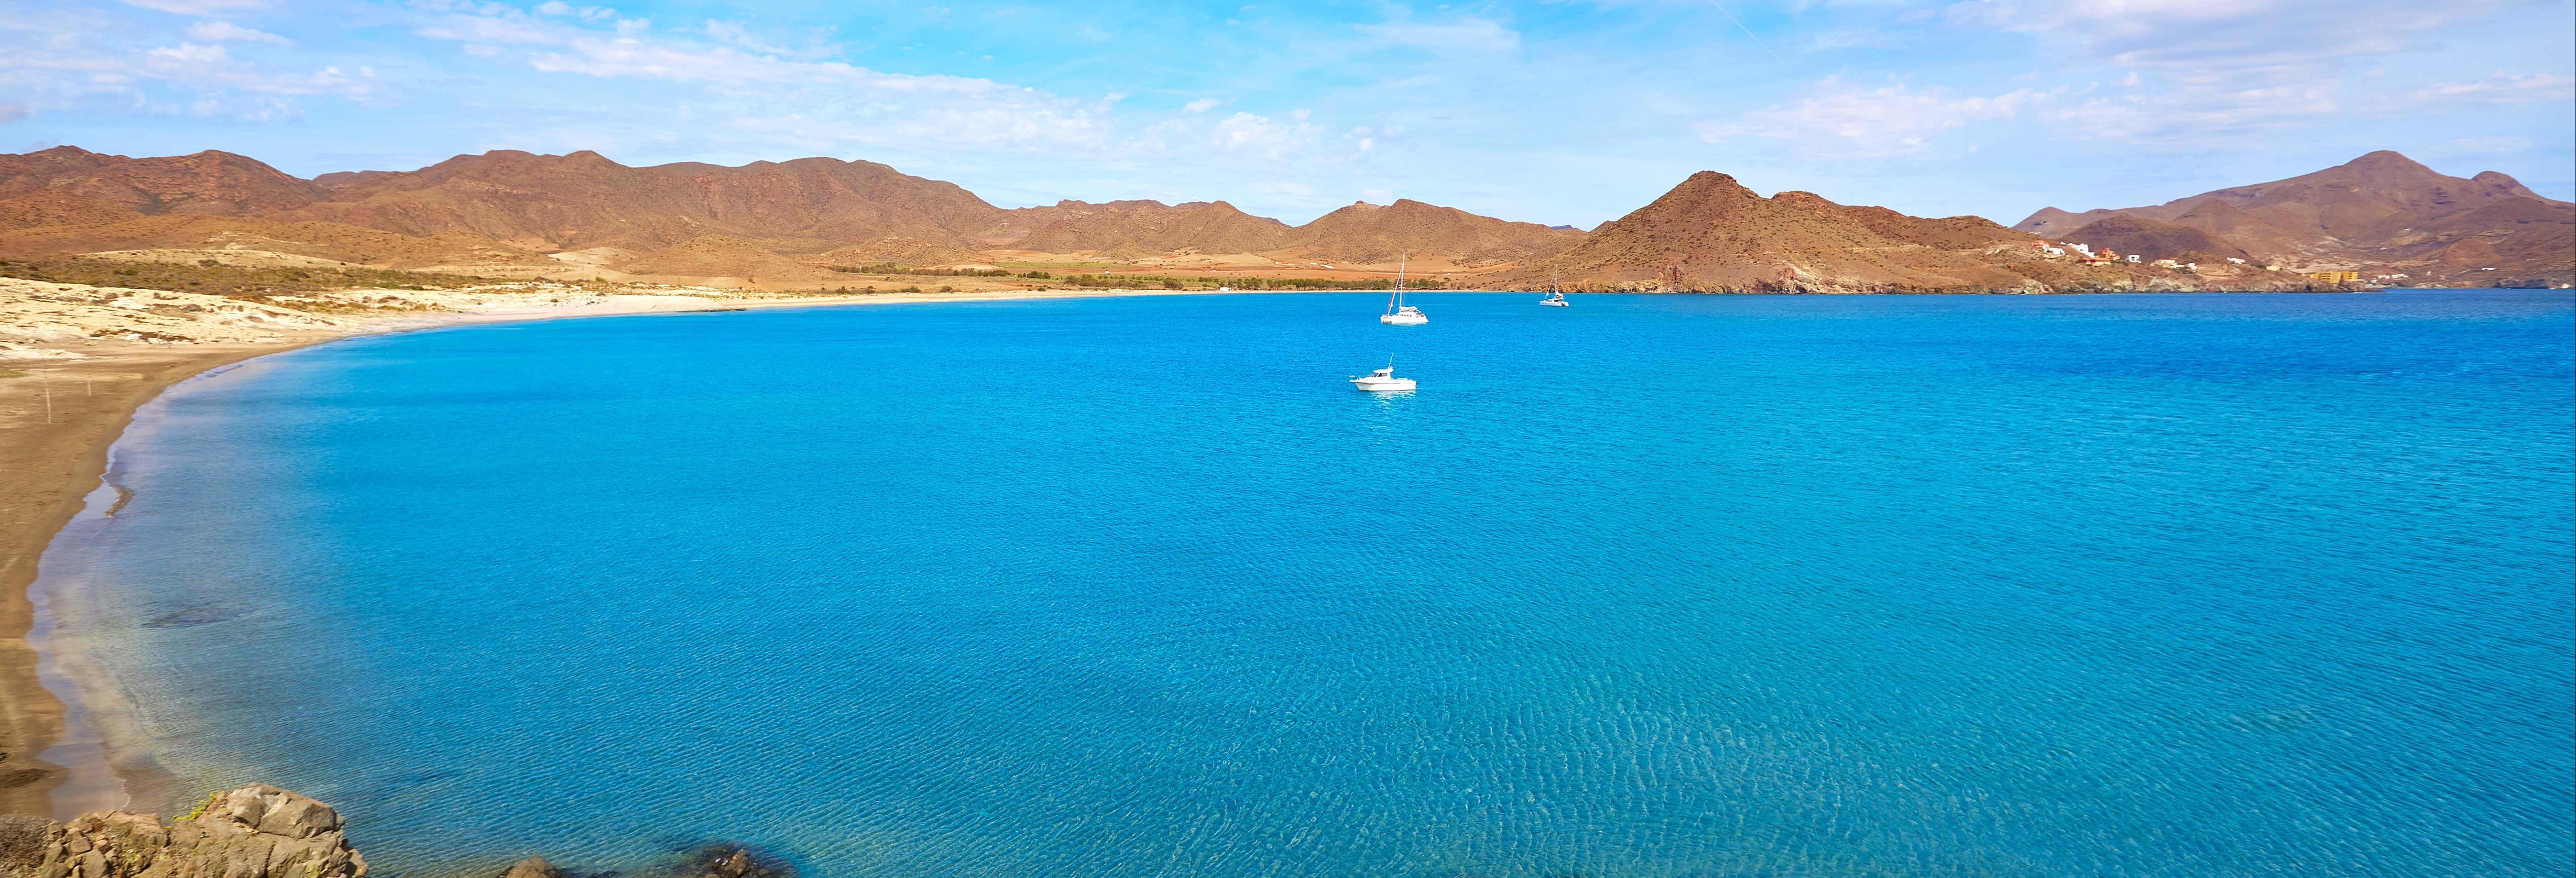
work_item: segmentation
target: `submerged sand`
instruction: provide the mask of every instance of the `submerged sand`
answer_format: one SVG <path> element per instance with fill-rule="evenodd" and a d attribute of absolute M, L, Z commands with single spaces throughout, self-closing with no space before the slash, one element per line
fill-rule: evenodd
<path fill-rule="evenodd" d="M 51 817 L 62 807 L 76 811 L 125 806 L 129 790 L 145 792 L 159 783 L 146 767 L 116 766 L 112 751 L 86 740 L 55 755 L 80 760 L 77 769 L 38 757 L 61 742 L 77 718 L 38 673 L 45 657 L 27 638 L 39 621 L 30 593 L 45 548 L 101 485 L 111 448 L 140 407 L 177 382 L 227 364 L 340 338 L 482 322 L 769 307 L 1160 294 L 1164 291 L 1009 291 L 937 294 L 802 295 L 701 287 L 619 292 L 537 283 L 500 284 L 469 290 L 357 290 L 278 297 L 262 302 L 169 291 L 96 287 L 0 278 L 0 812 Z"/>

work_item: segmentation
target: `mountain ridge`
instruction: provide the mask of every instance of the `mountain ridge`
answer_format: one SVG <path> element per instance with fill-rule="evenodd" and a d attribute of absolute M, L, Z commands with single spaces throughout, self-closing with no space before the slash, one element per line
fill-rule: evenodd
<path fill-rule="evenodd" d="M 1727 175 L 1703 170 L 1629 215 L 1587 230 L 1494 218 L 1410 199 L 1353 203 L 1296 226 L 1221 201 L 1124 200 L 1000 208 L 960 186 L 861 160 L 814 157 L 728 166 L 691 162 L 629 167 L 588 149 L 553 156 L 506 149 L 457 156 L 411 171 L 348 171 L 301 180 L 248 157 L 217 151 L 136 159 L 66 146 L 0 157 L 0 255 L 189 252 L 211 247 L 424 270 L 745 284 L 844 284 L 861 267 L 973 268 L 1074 266 L 1098 272 L 1386 278 L 1400 262 L 1454 282 L 1527 287 L 1566 282 L 1588 289 L 1970 292 L 2126 288 L 2274 287 L 2307 281 L 2296 274 L 2254 273 L 2263 263 L 2350 264 L 2401 278 L 2520 284 L 2563 280 L 2576 253 L 2576 205 L 2544 198 L 2500 171 L 2451 178 L 2388 150 L 2295 178 L 2217 190 L 2146 207 L 2072 212 L 2046 207 L 2010 228 L 1976 216 L 1924 217 L 1787 190 L 1765 199 Z M 2116 265 L 2049 246 L 2053 239 L 2144 258 Z"/>

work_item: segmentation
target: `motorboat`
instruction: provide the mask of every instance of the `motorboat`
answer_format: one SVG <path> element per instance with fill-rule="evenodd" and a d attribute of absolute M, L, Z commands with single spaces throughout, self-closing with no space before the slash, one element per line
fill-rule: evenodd
<path fill-rule="evenodd" d="M 1413 391 L 1417 389 L 1416 380 L 1396 377 L 1392 374 L 1392 357 L 1388 366 L 1364 376 L 1355 376 L 1349 380 L 1358 390 L 1370 392 L 1388 392 Z"/>
<path fill-rule="evenodd" d="M 1427 324 L 1428 317 L 1416 307 L 1404 304 L 1404 274 L 1406 265 L 1405 257 L 1400 257 L 1399 275 L 1385 313 L 1380 318 L 1382 324 L 1399 325 L 1416 325 Z"/>

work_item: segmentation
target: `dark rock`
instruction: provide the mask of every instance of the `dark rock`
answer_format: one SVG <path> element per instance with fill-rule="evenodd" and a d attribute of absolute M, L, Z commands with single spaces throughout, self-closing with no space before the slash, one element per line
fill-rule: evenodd
<path fill-rule="evenodd" d="M 518 862 L 502 873 L 501 878 L 565 878 L 565 873 L 552 865 L 542 857 L 531 856 Z"/>
<path fill-rule="evenodd" d="M 678 873 L 678 878 L 793 878 L 794 870 L 782 862 L 762 855 L 750 848 L 738 845 L 717 845 L 701 849 L 691 856 L 687 867 Z"/>
<path fill-rule="evenodd" d="M 245 611 L 239 609 L 214 606 L 198 606 L 167 613 L 144 622 L 142 627 L 155 629 L 174 628 L 185 628 L 228 621 L 246 615 Z"/>

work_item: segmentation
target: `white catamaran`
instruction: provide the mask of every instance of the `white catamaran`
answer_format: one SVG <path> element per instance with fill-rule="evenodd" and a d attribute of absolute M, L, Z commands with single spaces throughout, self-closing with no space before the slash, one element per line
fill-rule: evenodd
<path fill-rule="evenodd" d="M 1403 285 L 1406 260 L 1409 255 L 1400 256 L 1399 275 L 1385 313 L 1380 318 L 1382 324 L 1407 325 L 1419 325 L 1428 323 L 1427 315 L 1416 307 L 1403 304 L 1404 285 Z"/>

